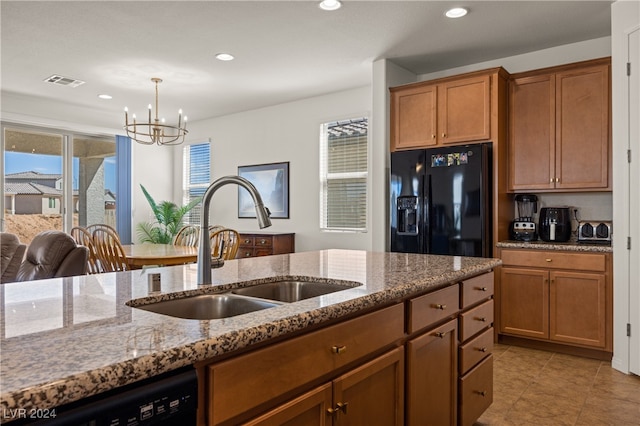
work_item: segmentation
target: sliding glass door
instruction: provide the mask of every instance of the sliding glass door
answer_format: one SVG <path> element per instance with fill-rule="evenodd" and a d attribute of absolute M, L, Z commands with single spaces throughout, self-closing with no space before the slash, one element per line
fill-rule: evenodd
<path fill-rule="evenodd" d="M 45 230 L 54 229 L 66 231 L 77 225 L 85 226 L 96 223 L 106 223 L 116 227 L 115 215 L 117 204 L 116 181 L 116 150 L 115 137 L 107 137 L 77 134 L 49 129 L 7 124 L 2 125 L 2 155 L 0 179 L 3 186 L 3 197 L 0 211 L 2 231 L 17 234 L 21 241 L 28 244 L 35 235 Z"/>

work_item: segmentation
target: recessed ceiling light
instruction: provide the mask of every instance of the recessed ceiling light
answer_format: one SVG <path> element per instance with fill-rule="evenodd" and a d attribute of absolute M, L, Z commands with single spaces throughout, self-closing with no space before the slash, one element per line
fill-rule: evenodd
<path fill-rule="evenodd" d="M 324 10 L 328 11 L 332 11 L 336 10 L 340 8 L 342 4 L 339 0 L 324 0 L 319 3 L 319 7 Z"/>
<path fill-rule="evenodd" d="M 101 99 L 109 100 L 112 99 L 112 96 L 107 94 L 100 94 L 97 96 Z"/>
<path fill-rule="evenodd" d="M 219 60 L 224 61 L 230 61 L 234 59 L 234 56 L 230 54 L 226 53 L 219 53 L 214 56 Z"/>
<path fill-rule="evenodd" d="M 450 18 L 459 18 L 465 16 L 468 12 L 467 8 L 457 7 L 447 10 L 444 15 Z"/>

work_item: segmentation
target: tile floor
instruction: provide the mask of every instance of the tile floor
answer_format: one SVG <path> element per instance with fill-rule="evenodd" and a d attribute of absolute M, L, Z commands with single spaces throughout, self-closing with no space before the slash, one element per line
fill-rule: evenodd
<path fill-rule="evenodd" d="M 582 425 L 588 426 L 605 425 L 623 426 L 632 425 L 640 425 L 640 377 L 621 373 L 611 368 L 610 362 L 606 362 L 574 356 L 512 346 L 496 344 L 494 348 L 494 396 L 493 403 L 474 426 L 495 425 Z"/>

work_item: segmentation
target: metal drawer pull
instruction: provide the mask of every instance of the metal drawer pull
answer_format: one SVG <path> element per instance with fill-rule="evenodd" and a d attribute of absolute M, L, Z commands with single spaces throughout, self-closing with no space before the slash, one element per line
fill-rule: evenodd
<path fill-rule="evenodd" d="M 483 352 L 487 352 L 487 348 L 486 347 L 483 347 L 479 348 L 475 348 L 479 351 L 485 353 Z"/>
<path fill-rule="evenodd" d="M 343 403 L 337 402 L 335 408 L 329 408 L 327 409 L 327 413 L 331 415 L 335 415 L 339 413 L 341 411 L 345 414 L 347 414 L 347 407 L 348 403 Z"/>
<path fill-rule="evenodd" d="M 548 262 L 552 262 L 552 259 L 550 258 L 546 258 L 545 261 Z"/>
<path fill-rule="evenodd" d="M 486 287 L 477 287 L 474 289 L 481 291 L 488 291 L 488 288 Z"/>
<path fill-rule="evenodd" d="M 476 391 L 474 392 L 481 396 L 485 397 L 487 394 L 487 392 L 485 391 Z"/>
<path fill-rule="evenodd" d="M 260 244 L 264 244 L 262 245 L 266 244 L 267 241 L 265 239 L 261 239 L 260 242 Z"/>
<path fill-rule="evenodd" d="M 346 346 L 333 346 L 332 348 L 332 352 L 336 354 L 340 354 L 345 352 L 347 348 Z"/>
<path fill-rule="evenodd" d="M 435 304 L 434 308 L 442 310 L 446 309 L 446 305 L 444 304 Z"/>
<path fill-rule="evenodd" d="M 485 322 L 487 321 L 485 317 L 479 317 L 477 318 L 475 319 L 481 322 Z"/>
<path fill-rule="evenodd" d="M 435 336 L 441 338 L 445 338 L 443 337 L 447 334 L 444 332 L 437 332 L 436 331 Z"/>

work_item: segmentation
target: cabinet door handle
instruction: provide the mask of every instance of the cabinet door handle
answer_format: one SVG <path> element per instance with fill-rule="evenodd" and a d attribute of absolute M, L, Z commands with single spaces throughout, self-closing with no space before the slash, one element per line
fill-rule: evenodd
<path fill-rule="evenodd" d="M 341 411 L 345 414 L 347 414 L 347 409 L 348 403 L 346 402 L 343 403 L 339 402 L 337 403 L 336 404 L 336 409 Z"/>
<path fill-rule="evenodd" d="M 483 397 L 485 397 L 487 394 L 487 392 L 485 391 L 475 391 L 475 393 Z"/>
<path fill-rule="evenodd" d="M 445 138 L 446 137 L 446 133 L 442 133 L 442 137 Z"/>
<path fill-rule="evenodd" d="M 347 348 L 347 347 L 343 345 L 341 346 L 334 346 L 336 345 L 332 346 L 332 352 L 336 354 L 341 354 L 345 352 Z"/>
<path fill-rule="evenodd" d="M 445 337 L 447 333 L 445 332 L 436 332 L 435 335 L 436 337 L 443 338 Z"/>
<path fill-rule="evenodd" d="M 446 309 L 446 304 L 436 304 L 433 306 L 437 309 L 442 310 Z"/>
<path fill-rule="evenodd" d="M 558 183 L 560 181 L 559 178 L 555 178 L 555 182 Z"/>
<path fill-rule="evenodd" d="M 552 176 L 550 179 L 550 183 L 554 183 L 554 179 Z"/>
<path fill-rule="evenodd" d="M 434 134 L 432 134 L 432 139 L 435 139 L 436 137 L 436 135 Z"/>

